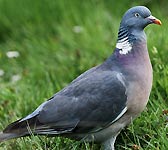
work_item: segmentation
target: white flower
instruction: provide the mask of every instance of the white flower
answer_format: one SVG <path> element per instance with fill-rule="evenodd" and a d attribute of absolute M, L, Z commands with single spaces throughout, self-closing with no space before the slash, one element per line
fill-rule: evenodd
<path fill-rule="evenodd" d="M 16 82 L 20 80 L 21 78 L 22 77 L 18 74 L 14 75 L 11 77 L 11 82 Z"/>
<path fill-rule="evenodd" d="M 8 58 L 15 58 L 20 56 L 18 55 L 20 55 L 18 51 L 8 51 L 6 54 Z"/>
<path fill-rule="evenodd" d="M 74 26 L 73 29 L 74 32 L 77 33 L 81 33 L 83 30 L 84 29 L 80 26 Z"/>
<path fill-rule="evenodd" d="M 0 76 L 3 76 L 5 72 L 3 71 L 5 70 L 0 69 Z"/>

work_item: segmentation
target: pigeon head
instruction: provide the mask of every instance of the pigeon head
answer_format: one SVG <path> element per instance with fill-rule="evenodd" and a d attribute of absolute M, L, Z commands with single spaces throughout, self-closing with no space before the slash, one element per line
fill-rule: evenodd
<path fill-rule="evenodd" d="M 129 9 L 124 15 L 120 24 L 120 26 L 118 34 L 118 38 L 116 47 L 120 54 L 124 54 L 124 55 L 132 51 L 132 46 L 135 42 L 136 41 L 144 41 L 142 42 L 146 43 L 146 36 L 143 29 L 148 25 L 151 24 L 156 24 L 161 25 L 161 21 L 153 16 L 151 14 L 150 10 L 144 6 L 137 6 Z"/>
<path fill-rule="evenodd" d="M 147 7 L 141 6 L 138 6 L 134 7 L 128 10 L 124 15 L 121 22 L 121 26 L 124 26 L 130 29 L 132 28 L 135 29 L 143 30 L 146 26 L 153 23 L 156 24 L 161 25 L 161 21 L 156 18 L 153 16 L 152 16 L 150 11 Z"/>

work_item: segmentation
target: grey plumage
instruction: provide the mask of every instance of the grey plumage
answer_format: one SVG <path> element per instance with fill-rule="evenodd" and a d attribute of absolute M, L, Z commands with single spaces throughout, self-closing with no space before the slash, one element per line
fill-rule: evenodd
<path fill-rule="evenodd" d="M 0 135 L 0 141 L 7 140 L 13 138 L 29 135 L 32 133 L 36 135 L 59 135 L 71 138 L 73 139 L 99 142 L 103 143 L 106 150 L 114 149 L 115 140 L 120 131 L 133 119 L 138 116 L 140 112 L 142 112 L 147 103 L 152 85 L 152 69 L 147 49 L 145 32 L 142 30 L 150 23 L 161 24 L 159 20 L 153 17 L 148 9 L 143 6 L 137 6 L 128 10 L 124 15 L 120 25 L 116 47 L 113 54 L 102 64 L 93 68 L 92 68 L 81 75 L 47 101 L 40 105 L 34 112 L 23 118 L 7 126 Z"/>

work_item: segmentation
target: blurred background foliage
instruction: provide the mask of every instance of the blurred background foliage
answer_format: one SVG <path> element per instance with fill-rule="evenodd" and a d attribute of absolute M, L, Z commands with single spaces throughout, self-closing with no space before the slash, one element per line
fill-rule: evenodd
<path fill-rule="evenodd" d="M 156 150 L 164 150 L 168 149 L 168 125 L 166 121 L 168 121 L 168 62 L 167 58 L 168 54 L 168 31 L 167 27 L 168 23 L 168 4 L 167 0 L 144 0 L 138 1 L 120 0 L 116 1 L 112 0 L 70 0 L 4 0 L 0 0 L 0 121 L 1 130 L 9 123 L 26 115 L 31 112 L 41 103 L 72 81 L 76 77 L 88 69 L 103 62 L 112 52 L 115 47 L 119 25 L 123 13 L 130 7 L 138 5 L 144 5 L 151 9 L 152 14 L 161 20 L 163 24 L 161 27 L 152 25 L 145 29 L 148 39 L 148 45 L 150 56 L 154 71 L 154 77 L 153 88 L 147 108 L 140 117 L 135 120 L 129 127 L 122 132 L 117 141 L 116 145 L 117 149 L 130 149 L 137 150 L 141 149 Z M 0 149 L 48 149 L 99 149 L 99 145 L 89 144 L 83 144 L 66 139 L 58 138 L 32 137 L 14 140 L 0 144 Z M 9 57 L 8 52 L 14 52 L 19 55 Z"/>

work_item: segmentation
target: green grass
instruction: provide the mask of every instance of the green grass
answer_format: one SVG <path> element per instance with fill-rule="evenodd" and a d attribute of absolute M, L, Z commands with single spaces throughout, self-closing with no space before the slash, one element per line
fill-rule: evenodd
<path fill-rule="evenodd" d="M 4 70 L 5 74 L 0 79 L 0 127 L 1 131 L 7 125 L 13 121 L 25 116 L 34 110 L 40 104 L 69 83 L 76 77 L 86 70 L 100 63 L 111 54 L 115 46 L 119 24 L 123 13 L 129 8 L 136 5 L 147 5 L 151 10 L 153 15 L 161 19 L 163 24 L 161 27 L 152 25 L 145 30 L 148 38 L 148 47 L 154 71 L 154 76 L 153 87 L 147 107 L 140 117 L 135 120 L 130 126 L 121 132 L 116 142 L 116 149 L 123 150 L 131 150 L 136 145 L 140 147 L 140 150 L 164 150 L 168 149 L 168 123 L 166 122 L 168 114 L 162 112 L 168 109 L 168 66 L 167 62 L 168 50 L 168 31 L 167 27 L 168 21 L 166 4 L 166 0 L 159 2 L 159 7 L 157 1 L 149 1 L 145 0 L 138 2 L 106 0 L 87 0 L 83 1 L 77 0 L 68 1 L 64 0 L 14 0 L 8 1 L 4 0 L 0 0 L 0 69 Z M 85 150 L 96 149 L 100 149 L 99 145 L 76 142 L 68 139 L 57 137 L 52 138 L 32 136 L 24 138 L 16 139 L 0 144 L 0 150 L 35 150 L 57 150 L 61 149 L 69 150 L 71 149 L 76 150 L 81 149 Z M 13 50 L 18 51 L 21 55 L 17 58 L 7 59 L 6 52 Z M 13 83 L 11 79 L 13 75 L 21 75 L 21 80 Z M 74 32 L 75 25 L 81 27 L 81 33 Z"/>

